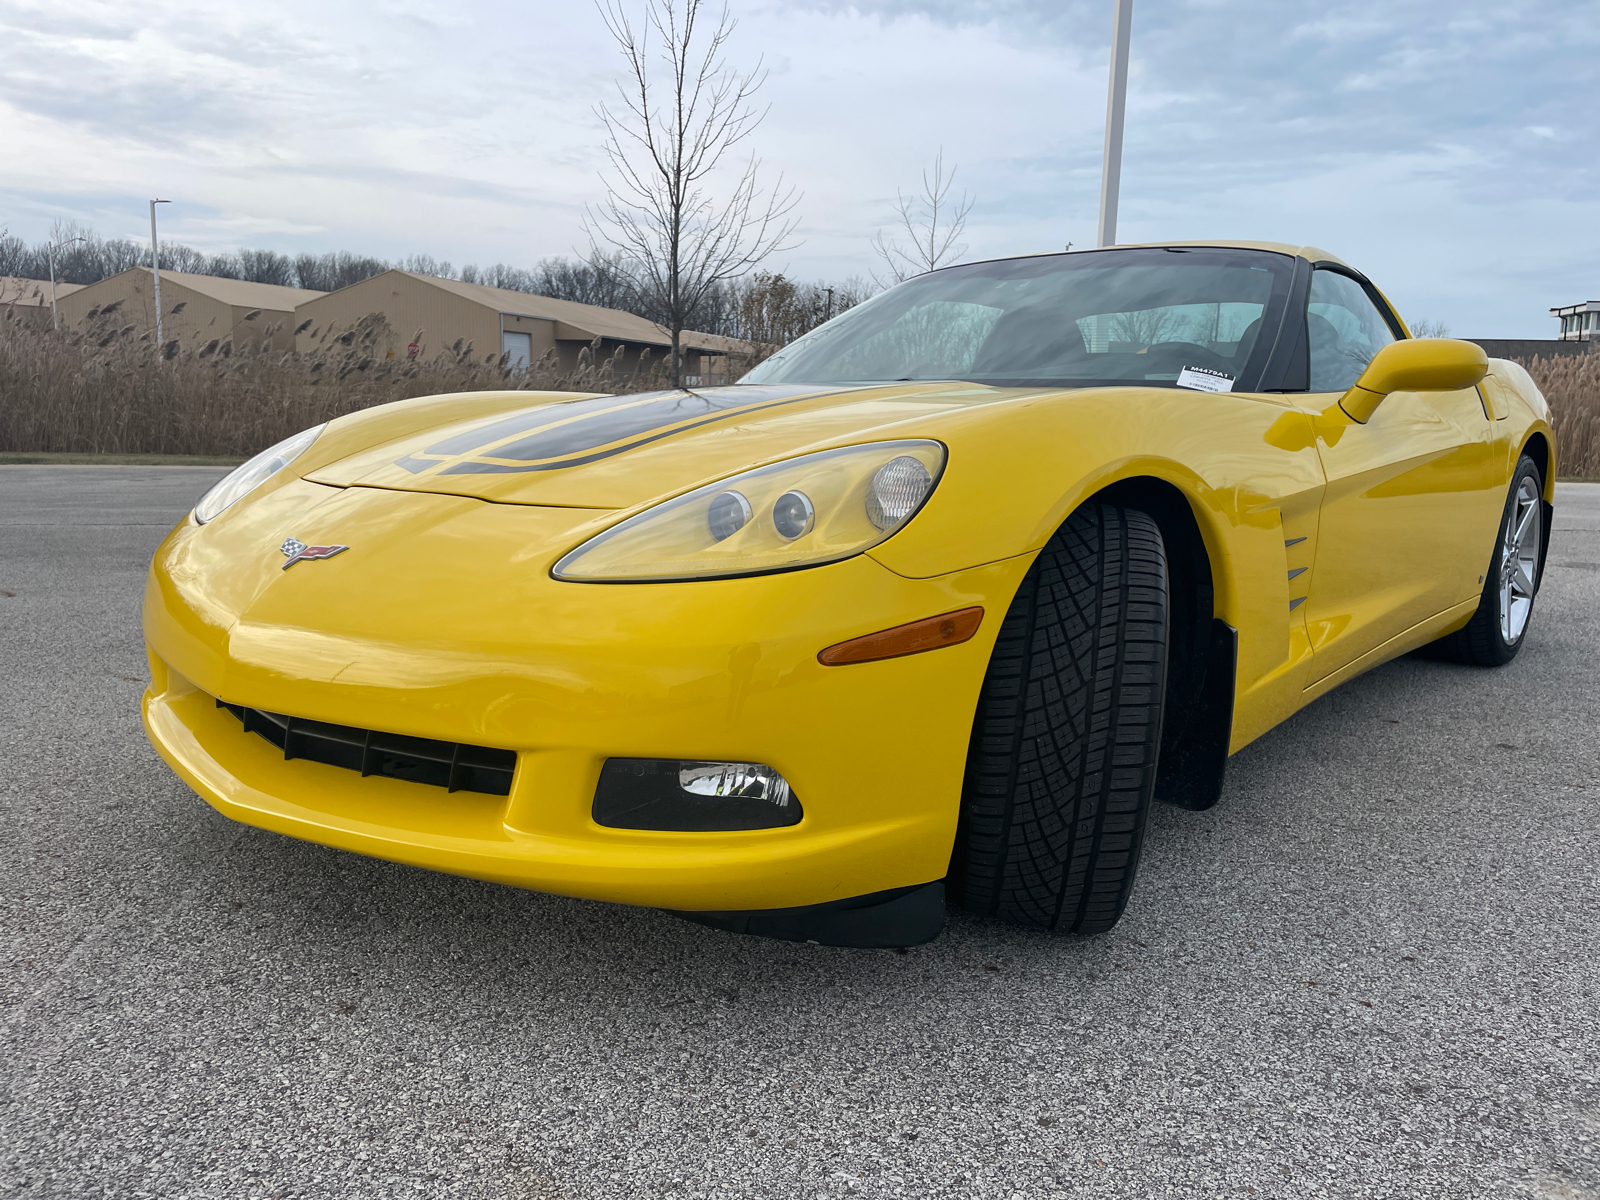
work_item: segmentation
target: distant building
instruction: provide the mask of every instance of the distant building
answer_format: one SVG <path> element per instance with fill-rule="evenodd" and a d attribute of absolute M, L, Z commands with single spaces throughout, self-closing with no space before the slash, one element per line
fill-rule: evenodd
<path fill-rule="evenodd" d="M 386 356 L 427 358 L 469 347 L 478 362 L 505 354 L 513 366 L 536 363 L 549 351 L 565 370 L 575 367 L 581 350 L 601 338 L 601 355 L 608 358 L 621 347 L 625 364 L 636 365 L 640 352 L 647 349 L 658 362 L 670 348 L 669 330 L 628 312 L 398 270 L 392 270 L 305 302 L 296 309 L 294 327 L 297 348 L 304 353 L 326 343 L 329 334 L 347 331 L 368 314 L 381 313 L 391 330 L 391 345 L 376 348 Z M 719 358 L 747 348 L 736 339 L 686 331 L 682 336 L 687 374 L 717 380 L 725 374 Z"/>
<path fill-rule="evenodd" d="M 163 337 L 169 342 L 176 339 L 184 350 L 202 351 L 215 342 L 214 352 L 261 345 L 278 350 L 294 349 L 295 307 L 324 294 L 316 291 L 163 270 L 160 276 Z M 137 267 L 75 290 L 68 299 L 57 298 L 63 326 L 70 320 L 75 327 L 97 319 L 124 327 L 134 325 L 133 336 L 154 335 L 154 292 L 150 267 Z"/>
<path fill-rule="evenodd" d="M 1600 301 L 1589 301 L 1582 303 L 1549 309 L 1551 316 L 1558 319 L 1560 323 L 1559 341 L 1592 342 L 1600 341 Z"/>
<path fill-rule="evenodd" d="M 49 327 L 52 322 L 50 282 L 13 277 L 0 277 L 0 309 L 33 327 Z M 57 283 L 55 289 L 57 300 L 81 289 L 84 285 Z"/>

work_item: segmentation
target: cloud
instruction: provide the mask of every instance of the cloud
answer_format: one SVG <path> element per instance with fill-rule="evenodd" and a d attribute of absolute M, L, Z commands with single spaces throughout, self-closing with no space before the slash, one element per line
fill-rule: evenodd
<path fill-rule="evenodd" d="M 0 0 L 0 225 L 36 238 L 59 216 L 91 221 L 104 232 L 139 236 L 148 195 L 172 195 L 166 235 L 212 250 L 251 245 L 525 263 L 583 245 L 582 206 L 599 195 L 600 129 L 592 111 L 614 81 L 617 57 L 589 6 L 474 0 L 329 5 L 293 0 L 244 7 L 215 0 L 149 0 L 136 10 L 98 0 Z M 1254 236 L 1325 245 L 1371 272 L 1406 311 L 1476 335 L 1549 336 L 1548 306 L 1593 289 L 1600 267 L 1596 177 L 1600 130 L 1572 116 L 1573 97 L 1600 94 L 1600 26 L 1581 4 L 1350 0 L 1332 8 L 1268 0 L 1140 0 L 1136 7 L 1120 233 L 1126 241 L 1188 236 Z M 742 65 L 766 58 L 771 111 L 755 142 L 768 170 L 801 187 L 804 244 L 781 264 L 804 276 L 865 273 L 873 231 L 890 220 L 896 187 L 912 188 L 939 147 L 977 198 L 966 240 L 973 257 L 1090 244 L 1095 224 L 1110 12 L 1105 0 L 748 0 L 730 51 Z"/>

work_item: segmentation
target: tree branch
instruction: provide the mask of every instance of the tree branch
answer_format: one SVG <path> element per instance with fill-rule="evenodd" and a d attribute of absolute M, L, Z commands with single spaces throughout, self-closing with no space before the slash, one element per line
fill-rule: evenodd
<path fill-rule="evenodd" d="M 906 240 L 890 240 L 880 229 L 872 241 L 873 250 L 885 264 L 888 280 L 873 276 L 880 287 L 892 285 L 959 259 L 966 249 L 965 244 L 958 244 L 974 201 L 965 191 L 953 202 L 948 199 L 957 168 L 952 167 L 946 176 L 941 146 L 934 160 L 931 175 L 924 169 L 922 195 L 918 203 L 897 190 L 895 211 Z"/>
<path fill-rule="evenodd" d="M 798 195 L 779 178 L 770 190 L 759 187 L 760 160 L 752 153 L 729 179 L 726 159 L 753 135 L 767 113 L 752 102 L 767 75 L 761 63 L 743 74 L 726 67 L 723 56 L 736 24 L 726 8 L 708 22 L 703 0 L 645 0 L 644 16 L 636 27 L 617 0 L 597 0 L 598 9 L 626 64 L 615 107 L 602 103 L 595 110 L 606 131 L 605 151 L 610 168 L 602 201 L 586 208 L 585 227 L 594 252 L 604 243 L 625 256 L 637 298 L 672 332 L 672 375 L 675 386 L 682 378 L 681 333 L 719 285 L 747 274 L 769 255 L 791 248 Z"/>

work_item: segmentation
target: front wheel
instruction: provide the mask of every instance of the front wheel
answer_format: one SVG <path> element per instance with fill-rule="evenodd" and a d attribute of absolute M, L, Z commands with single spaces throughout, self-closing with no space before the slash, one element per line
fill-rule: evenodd
<path fill-rule="evenodd" d="M 1101 933 L 1117 923 L 1131 892 L 1156 775 L 1166 678 L 1169 598 L 1165 549 L 1159 528 L 1149 515 L 1136 510 L 1091 501 L 1072 515 L 1041 551 L 1008 610 L 982 686 L 972 737 L 949 882 L 954 899 L 967 909 L 1041 929 L 1078 933 Z"/>
<path fill-rule="evenodd" d="M 1465 627 L 1443 638 L 1428 648 L 1435 656 L 1471 665 L 1502 666 L 1512 661 L 1526 638 L 1543 563 L 1544 519 L 1541 480 L 1536 463 L 1524 455 L 1520 460 L 1512 481 L 1493 556 L 1478 608 Z"/>

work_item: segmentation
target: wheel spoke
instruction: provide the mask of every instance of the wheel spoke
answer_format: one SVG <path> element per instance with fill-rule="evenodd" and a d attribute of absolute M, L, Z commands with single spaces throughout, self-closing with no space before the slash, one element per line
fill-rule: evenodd
<path fill-rule="evenodd" d="M 1497 576 L 1493 587 L 1498 593 L 1498 627 L 1507 653 L 1514 653 L 1525 632 L 1531 615 L 1536 579 L 1543 548 L 1543 506 L 1536 476 L 1520 468 L 1513 478 L 1514 482 L 1498 540 Z"/>
<path fill-rule="evenodd" d="M 1531 564 L 1526 560 L 1518 560 L 1512 578 L 1512 587 L 1522 595 L 1531 599 L 1534 594 L 1534 586 L 1531 577 Z"/>
<path fill-rule="evenodd" d="M 1538 510 L 1537 503 L 1529 503 L 1517 522 L 1516 529 L 1511 540 L 1519 550 L 1525 542 L 1531 526 L 1536 518 Z"/>

